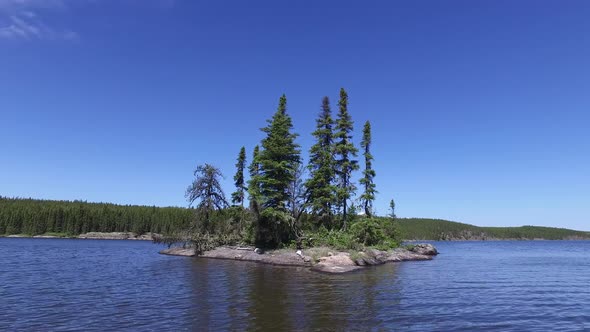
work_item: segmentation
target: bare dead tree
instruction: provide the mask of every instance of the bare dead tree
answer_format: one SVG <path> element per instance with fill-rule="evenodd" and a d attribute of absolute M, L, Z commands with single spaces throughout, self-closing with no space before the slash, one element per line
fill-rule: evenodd
<path fill-rule="evenodd" d="M 204 214 L 207 221 L 213 211 L 222 209 L 229 206 L 220 183 L 220 178 L 223 178 L 223 175 L 219 169 L 209 164 L 205 164 L 203 165 L 199 165 L 194 172 L 195 177 L 196 177 L 192 184 L 188 187 L 185 196 L 189 202 L 189 206 L 196 202 L 198 202 L 196 206 L 197 211 Z"/>

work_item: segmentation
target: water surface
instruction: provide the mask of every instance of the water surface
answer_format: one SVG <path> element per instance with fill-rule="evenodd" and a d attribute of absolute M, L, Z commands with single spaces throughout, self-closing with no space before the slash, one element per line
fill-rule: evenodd
<path fill-rule="evenodd" d="M 303 268 L 283 268 L 244 262 L 198 259 L 157 255 L 160 247 L 147 242 L 131 241 L 0 238 L 0 330 L 53 330 L 57 331 L 154 330 L 302 330 L 497 331 L 590 331 L 590 241 L 464 242 L 434 243 L 442 254 L 431 261 L 388 264 L 345 275 L 328 275 L 311 272 Z"/>

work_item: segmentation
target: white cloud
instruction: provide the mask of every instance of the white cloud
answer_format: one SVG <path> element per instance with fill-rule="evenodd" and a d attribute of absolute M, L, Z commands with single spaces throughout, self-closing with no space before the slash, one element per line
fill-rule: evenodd
<path fill-rule="evenodd" d="M 72 40 L 80 38 L 78 34 L 67 27 L 57 27 L 58 24 L 49 20 L 47 14 L 57 14 L 62 15 L 74 10 L 74 7 L 80 4 L 84 4 L 99 3 L 98 0 L 0 0 L 0 40 L 5 39 L 46 40 Z M 174 7 L 177 0 L 113 0 L 114 3 L 135 6 L 150 6 L 163 9 L 168 9 Z"/>
<path fill-rule="evenodd" d="M 52 27 L 45 23 L 41 14 L 47 10 L 63 10 L 67 9 L 66 4 L 63 0 L 0 0 L 0 39 L 51 40 L 70 40 L 78 38 L 78 34 L 68 29 Z"/>
<path fill-rule="evenodd" d="M 30 9 L 52 9 L 65 8 L 66 6 L 64 0 L 0 0 L 0 10 L 9 11 L 21 10 Z"/>
<path fill-rule="evenodd" d="M 28 14 L 24 13 L 9 15 L 7 23 L 0 25 L 0 38 L 9 39 L 23 39 L 32 40 L 36 39 L 55 40 L 70 40 L 77 39 L 78 37 L 77 33 L 67 29 L 56 29 L 47 25 L 42 21 L 36 18 L 38 16 L 33 12 L 28 12 Z"/>

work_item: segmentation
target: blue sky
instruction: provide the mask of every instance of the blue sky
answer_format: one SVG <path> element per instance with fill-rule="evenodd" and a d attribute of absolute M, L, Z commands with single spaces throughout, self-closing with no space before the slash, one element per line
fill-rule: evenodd
<path fill-rule="evenodd" d="M 235 159 L 242 144 L 246 146 L 249 159 L 254 145 L 263 137 L 259 130 L 275 110 L 280 94 L 285 93 L 301 146 L 307 155 L 322 96 L 329 95 L 335 108 L 340 87 L 348 89 L 351 114 L 355 123 L 355 142 L 360 142 L 360 131 L 365 120 L 372 121 L 377 189 L 380 193 L 375 205 L 380 214 L 386 213 L 388 200 L 395 198 L 399 217 L 433 217 L 491 226 L 534 224 L 590 230 L 590 4 L 586 1 L 282 1 L 0 0 L 0 195 L 168 206 L 187 206 L 183 195 L 197 164 L 210 162 L 224 171 L 226 194 L 231 193 Z"/>

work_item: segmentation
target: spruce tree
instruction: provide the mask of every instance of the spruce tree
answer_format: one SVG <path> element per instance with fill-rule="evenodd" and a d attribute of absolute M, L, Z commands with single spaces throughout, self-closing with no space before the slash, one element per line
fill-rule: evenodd
<path fill-rule="evenodd" d="M 256 145 L 253 151 L 252 161 L 251 162 L 248 169 L 249 171 L 250 179 L 248 182 L 248 190 L 250 205 L 252 209 L 258 212 L 258 201 L 260 194 L 260 190 L 258 181 L 260 169 L 259 160 L 258 162 L 259 154 L 259 147 L 260 146 Z"/>
<path fill-rule="evenodd" d="M 255 206 L 258 217 L 255 225 L 256 233 L 256 245 L 264 247 L 275 247 L 294 238 L 298 232 L 295 218 L 289 213 L 288 208 L 290 197 L 290 188 L 296 179 L 297 168 L 301 165 L 299 145 L 294 142 L 298 134 L 292 133 L 292 121 L 287 112 L 285 94 L 280 99 L 278 108 L 272 118 L 267 121 L 268 125 L 260 130 L 267 134 L 261 143 L 262 147 L 254 161 L 258 168 L 257 174 L 252 178 L 251 182 L 254 186 L 255 198 Z"/>
<path fill-rule="evenodd" d="M 394 220 L 396 219 L 395 208 L 395 204 L 394 199 L 391 199 L 390 204 L 390 216 L 392 220 Z"/>
<path fill-rule="evenodd" d="M 319 217 L 324 221 L 328 222 L 331 220 L 333 208 L 336 199 L 334 183 L 335 179 L 335 164 L 333 147 L 334 139 L 334 134 L 333 130 L 334 122 L 331 115 L 330 101 L 328 97 L 323 97 L 322 102 L 321 111 L 316 122 L 316 129 L 312 134 L 315 139 L 315 143 L 309 150 L 310 158 L 308 168 L 310 172 L 310 177 L 305 184 L 312 213 Z"/>
<path fill-rule="evenodd" d="M 232 204 L 239 204 L 243 207 L 245 196 L 245 192 L 247 189 L 245 185 L 244 174 L 244 170 L 246 162 L 246 156 L 245 147 L 241 147 L 237 160 L 236 167 L 236 173 L 234 176 L 234 182 L 236 187 L 236 191 L 232 193 Z"/>
<path fill-rule="evenodd" d="M 291 132 L 293 128 L 291 118 L 287 113 L 286 96 L 282 95 L 280 99 L 278 109 L 271 119 L 267 120 L 268 126 L 261 129 L 267 136 L 261 141 L 262 149 L 258 154 L 259 172 L 256 180 L 259 184 L 263 207 L 286 211 L 286 206 L 289 199 L 289 186 L 292 182 L 297 168 L 300 163 L 300 154 L 299 145 L 295 143 L 295 139 L 298 135 Z"/>
<path fill-rule="evenodd" d="M 354 159 L 357 155 L 357 150 L 354 146 L 352 141 L 353 123 L 352 119 L 348 111 L 348 96 L 343 87 L 340 91 L 339 109 L 338 118 L 336 122 L 336 128 L 334 148 L 336 159 L 336 165 L 338 180 L 336 193 L 339 204 L 342 209 L 343 225 L 346 229 L 347 213 L 347 207 L 348 201 L 355 193 L 356 187 L 352 181 L 352 172 L 359 169 L 358 161 Z"/>
<path fill-rule="evenodd" d="M 371 217 L 372 213 L 373 201 L 375 200 L 376 186 L 373 180 L 376 174 L 372 166 L 373 157 L 370 151 L 371 141 L 371 126 L 369 121 L 366 121 L 363 130 L 363 137 L 361 142 L 361 146 L 365 160 L 365 168 L 363 172 L 363 176 L 360 180 L 361 185 L 364 187 L 364 191 L 360 198 L 366 216 Z"/>

